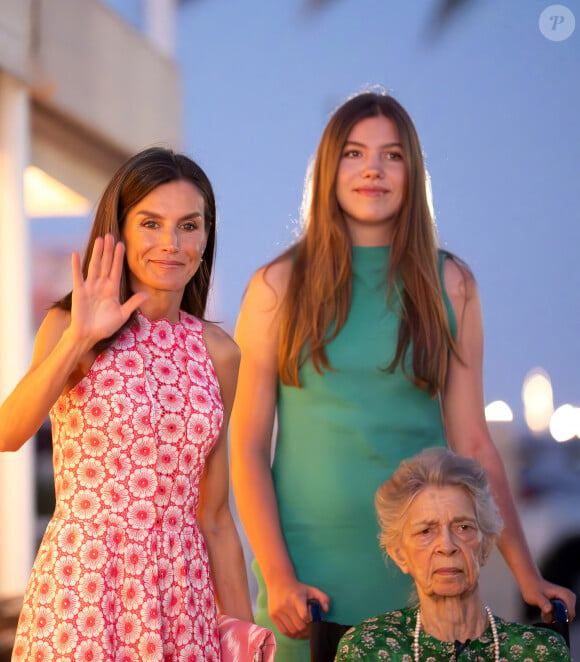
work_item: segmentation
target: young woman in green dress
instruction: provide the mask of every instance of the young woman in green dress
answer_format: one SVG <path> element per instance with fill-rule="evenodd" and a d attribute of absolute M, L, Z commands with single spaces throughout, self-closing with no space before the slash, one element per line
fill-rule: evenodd
<path fill-rule="evenodd" d="M 373 508 L 374 491 L 403 460 L 430 446 L 448 445 L 459 454 L 477 458 L 487 471 L 506 526 L 499 545 L 527 601 L 549 612 L 551 598 L 562 597 L 573 614 L 574 598 L 570 592 L 544 581 L 530 555 L 499 457 L 485 423 L 482 378 L 482 322 L 476 283 L 466 265 L 439 250 L 428 196 L 425 168 L 418 136 L 408 113 L 390 95 L 364 92 L 346 101 L 332 116 L 319 143 L 307 192 L 303 232 L 294 245 L 253 275 L 243 301 L 235 336 L 243 354 L 232 418 L 232 478 L 239 512 L 256 559 L 254 567 L 259 586 L 256 621 L 277 631 L 277 661 L 308 662 L 308 598 L 318 598 L 329 620 L 350 623 L 406 604 L 410 586 L 397 569 L 386 570 L 376 542 L 377 528 Z M 275 455 L 272 465 L 272 436 L 276 421 Z"/>

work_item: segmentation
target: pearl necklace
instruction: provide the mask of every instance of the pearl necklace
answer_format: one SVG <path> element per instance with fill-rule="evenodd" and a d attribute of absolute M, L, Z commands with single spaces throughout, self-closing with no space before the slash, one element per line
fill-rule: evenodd
<path fill-rule="evenodd" d="M 492 632 L 494 648 L 494 654 L 495 662 L 500 662 L 500 655 L 499 638 L 496 625 L 495 620 L 489 607 L 484 605 Z M 418 608 L 417 613 L 416 626 L 415 628 L 413 642 L 414 662 L 420 662 L 419 651 L 419 636 L 422 624 L 421 621 L 421 615 L 420 608 Z"/>

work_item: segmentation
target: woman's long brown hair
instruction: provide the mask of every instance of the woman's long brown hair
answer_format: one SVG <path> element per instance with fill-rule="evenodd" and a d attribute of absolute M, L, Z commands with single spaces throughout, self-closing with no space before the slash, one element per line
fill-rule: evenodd
<path fill-rule="evenodd" d="M 90 260 L 96 238 L 112 234 L 116 242 L 122 241 L 122 231 L 129 210 L 160 185 L 181 180 L 189 182 L 198 189 L 204 199 L 204 223 L 208 235 L 202 262 L 194 275 L 186 285 L 180 307 L 198 318 L 204 317 L 216 248 L 216 206 L 214 192 L 209 179 L 201 167 L 187 156 L 162 147 L 151 147 L 136 154 L 123 164 L 112 177 L 99 202 L 88 242 L 84 252 L 82 267 L 83 277 L 87 277 Z M 120 285 L 119 299 L 122 304 L 134 294 L 130 289 L 127 261 L 125 257 Z M 136 317 L 134 312 L 127 323 L 112 336 L 97 343 L 94 349 L 99 353 L 107 348 L 122 331 Z M 53 307 L 71 311 L 72 291 L 54 303 Z"/>
<path fill-rule="evenodd" d="M 350 239 L 346 223 L 336 197 L 336 179 L 343 148 L 352 129 L 362 119 L 383 115 L 394 122 L 398 130 L 407 172 L 407 187 L 402 208 L 394 230 L 387 277 L 386 298 L 398 296 L 401 304 L 401 318 L 395 355 L 386 369 L 392 372 L 400 365 L 406 377 L 434 397 L 443 389 L 447 370 L 449 351 L 455 351 L 439 276 L 437 236 L 427 194 L 426 173 L 418 135 L 410 117 L 403 107 L 390 95 L 366 91 L 349 99 L 334 113 L 325 129 L 316 153 L 304 216 L 305 224 L 300 239 L 277 260 L 291 258 L 292 269 L 288 287 L 282 303 L 278 363 L 280 377 L 283 384 L 301 386 L 298 369 L 310 359 L 318 373 L 332 369 L 325 348 L 345 324 L 350 307 L 352 272 Z M 411 371 L 407 368 L 409 351 Z"/>

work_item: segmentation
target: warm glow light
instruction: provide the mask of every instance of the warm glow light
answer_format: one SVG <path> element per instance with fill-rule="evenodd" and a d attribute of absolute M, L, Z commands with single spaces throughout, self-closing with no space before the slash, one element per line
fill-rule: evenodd
<path fill-rule="evenodd" d="M 485 417 L 487 421 L 500 422 L 509 422 L 513 421 L 513 412 L 507 403 L 500 400 L 489 403 L 485 408 Z"/>
<path fill-rule="evenodd" d="M 553 393 L 549 375 L 542 368 L 537 368 L 528 373 L 525 379 L 522 390 L 522 396 L 524 407 L 524 416 L 527 424 L 531 431 L 538 433 L 546 431 L 549 427 L 551 418 L 554 412 L 553 397 Z"/>
<path fill-rule="evenodd" d="M 580 423 L 580 409 L 568 404 L 564 404 L 555 411 L 551 417 L 549 429 L 552 436 L 556 441 L 561 442 L 569 441 L 578 434 Z"/>
<path fill-rule="evenodd" d="M 84 216 L 90 212 L 90 205 L 89 201 L 43 171 L 35 166 L 30 166 L 25 170 L 24 179 L 25 210 L 28 217 L 55 217 Z"/>

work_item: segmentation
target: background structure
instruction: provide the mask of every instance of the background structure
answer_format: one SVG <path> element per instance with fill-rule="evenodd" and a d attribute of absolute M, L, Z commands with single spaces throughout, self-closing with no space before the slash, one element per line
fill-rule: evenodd
<path fill-rule="evenodd" d="M 534 552 L 542 562 L 557 567 L 564 552 L 573 560 L 566 580 L 580 587 L 580 517 L 576 511 L 580 482 L 580 398 L 579 377 L 580 208 L 576 200 L 580 126 L 580 27 L 572 29 L 580 14 L 580 0 L 556 6 L 545 0 L 426 0 L 419 2 L 361 0 L 0 0 L 0 397 L 4 397 L 29 363 L 32 336 L 47 304 L 70 286 L 69 254 L 84 245 L 92 207 L 114 168 L 127 154 L 154 143 L 184 149 L 206 169 L 216 189 L 219 217 L 218 260 L 211 315 L 232 332 L 244 289 L 252 271 L 290 244 L 298 228 L 304 174 L 330 113 L 349 95 L 368 86 L 381 85 L 404 104 L 417 124 L 430 174 L 441 243 L 467 261 L 479 281 L 486 333 L 485 402 L 505 400 L 514 420 L 492 423 L 493 434 L 504 455 Z M 0 597 L 22 591 L 37 540 L 46 520 L 42 516 L 34 529 L 34 463 L 39 495 L 50 489 L 50 438 L 40 434 L 37 443 L 9 458 L 0 456 Z M 520 393 L 527 373 L 542 367 L 545 417 L 533 430 Z M 516 594 L 500 562 L 490 570 L 490 592 L 510 614 L 518 609 Z M 547 428 L 553 409 L 569 419 L 557 445 Z M 46 195 L 64 195 L 51 207 Z"/>

